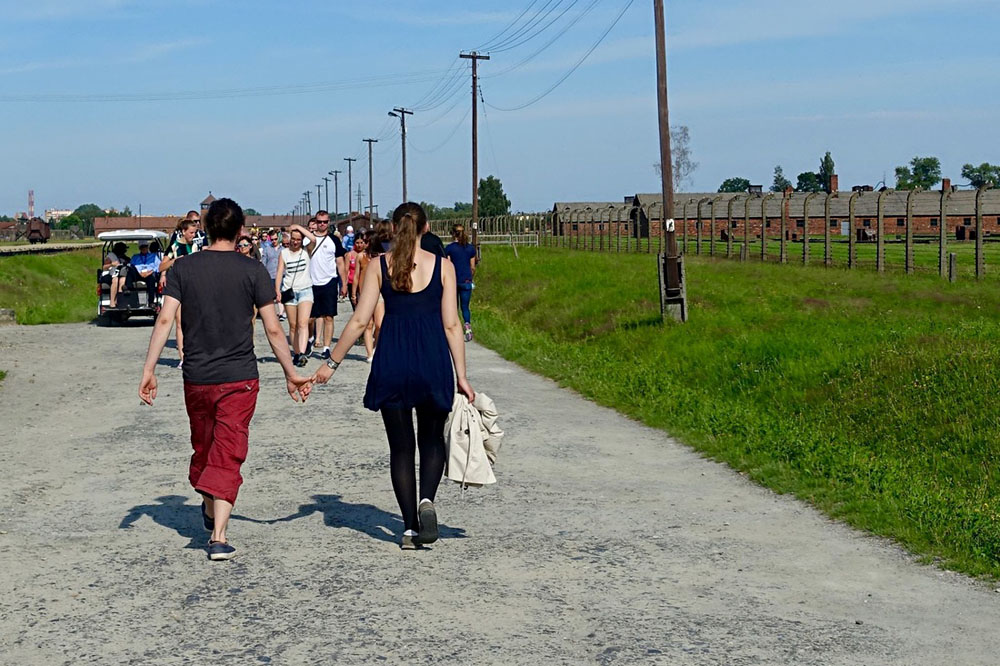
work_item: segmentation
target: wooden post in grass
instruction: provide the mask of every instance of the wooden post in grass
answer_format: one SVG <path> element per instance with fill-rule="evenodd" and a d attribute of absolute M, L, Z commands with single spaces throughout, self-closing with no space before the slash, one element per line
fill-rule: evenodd
<path fill-rule="evenodd" d="M 825 226 L 824 233 L 824 265 L 828 267 L 832 265 L 831 226 L 831 199 L 837 195 L 836 191 L 827 194 L 824 203 L 824 222 Z"/>
<path fill-rule="evenodd" d="M 939 223 L 939 274 L 943 279 L 947 274 L 947 265 L 946 261 L 947 253 L 948 200 L 951 194 L 950 180 L 945 180 L 942 185 L 940 204 Z"/>
<path fill-rule="evenodd" d="M 907 194 L 906 209 L 905 252 L 905 273 L 910 274 L 914 273 L 913 238 L 914 223 L 913 214 L 913 207 L 914 199 L 919 189 L 914 189 Z"/>
<path fill-rule="evenodd" d="M 749 256 L 749 232 L 750 210 L 750 203 L 753 197 L 748 195 L 744 202 L 744 223 L 743 246 L 744 250 L 741 254 L 741 261 L 747 261 Z"/>
<path fill-rule="evenodd" d="M 803 218 L 804 222 L 802 240 L 803 244 L 802 257 L 802 261 L 803 265 L 808 265 L 809 261 L 809 238 L 808 234 L 809 218 L 809 205 L 812 199 L 820 194 L 819 192 L 810 192 L 805 198 L 803 204 Z"/>
<path fill-rule="evenodd" d="M 853 191 L 849 199 L 849 226 L 848 249 L 848 268 L 851 269 L 855 268 L 856 258 L 856 253 L 855 214 L 855 209 L 856 199 L 862 194 L 858 191 Z"/>
<path fill-rule="evenodd" d="M 688 248 L 688 207 L 691 200 L 688 199 L 684 201 L 682 209 L 683 224 L 682 235 L 682 254 L 686 255 Z"/>
<path fill-rule="evenodd" d="M 881 273 L 885 271 L 884 218 L 884 198 L 893 192 L 887 188 L 883 188 L 879 193 L 877 201 L 877 217 L 876 240 L 876 248 L 877 252 L 876 261 L 876 266 L 877 272 Z"/>
<path fill-rule="evenodd" d="M 954 283 L 957 279 L 957 257 L 956 253 L 949 253 L 948 258 L 948 276 L 949 282 Z"/>
<path fill-rule="evenodd" d="M 977 189 L 975 199 L 976 230 L 975 253 L 975 269 L 976 279 L 979 280 L 983 278 L 985 274 L 983 236 L 983 217 L 982 204 L 981 200 L 983 195 L 990 186 L 986 185 Z"/>

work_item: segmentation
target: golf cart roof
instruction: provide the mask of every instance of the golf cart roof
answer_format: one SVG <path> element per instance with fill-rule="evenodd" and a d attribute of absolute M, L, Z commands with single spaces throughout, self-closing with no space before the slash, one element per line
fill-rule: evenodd
<path fill-rule="evenodd" d="M 121 230 L 99 233 L 98 239 L 105 242 L 112 241 L 130 242 L 139 241 L 165 241 L 169 239 L 169 235 L 161 231 L 155 230 L 136 229 L 134 230 Z"/>

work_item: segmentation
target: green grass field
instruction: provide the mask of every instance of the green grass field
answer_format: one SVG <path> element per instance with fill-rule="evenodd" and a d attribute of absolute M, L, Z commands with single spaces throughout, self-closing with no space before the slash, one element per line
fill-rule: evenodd
<path fill-rule="evenodd" d="M 655 259 L 649 255 L 597 254 L 540 248 L 522 248 L 519 261 L 507 248 L 486 248 L 473 302 L 476 337 L 506 357 L 643 422 L 664 429 L 710 457 L 726 462 L 779 493 L 792 493 L 852 525 L 895 539 L 929 559 L 971 574 L 1000 577 L 1000 408 L 1000 293 L 990 285 L 945 282 L 933 275 L 874 275 L 870 272 L 688 257 L 687 270 L 691 316 L 688 324 L 660 324 Z"/>
<path fill-rule="evenodd" d="M 96 315 L 96 269 L 100 266 L 101 248 L 93 248 L 53 254 L 0 256 L 0 308 L 13 308 L 19 324 L 65 323 L 92 320 Z"/>

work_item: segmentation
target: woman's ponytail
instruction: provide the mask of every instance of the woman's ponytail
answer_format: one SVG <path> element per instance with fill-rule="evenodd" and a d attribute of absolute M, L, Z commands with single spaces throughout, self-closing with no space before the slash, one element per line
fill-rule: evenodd
<path fill-rule="evenodd" d="M 420 205 L 412 202 L 407 202 L 397 207 L 394 212 L 392 218 L 394 230 L 391 254 L 392 260 L 392 269 L 391 283 L 394 290 L 404 292 L 410 292 L 412 288 L 412 273 L 414 265 L 414 258 L 419 237 L 427 221 L 426 214 Z"/>
<path fill-rule="evenodd" d="M 455 224 L 452 228 L 452 235 L 455 241 L 463 247 L 469 245 L 469 240 L 464 225 L 460 224 Z"/>

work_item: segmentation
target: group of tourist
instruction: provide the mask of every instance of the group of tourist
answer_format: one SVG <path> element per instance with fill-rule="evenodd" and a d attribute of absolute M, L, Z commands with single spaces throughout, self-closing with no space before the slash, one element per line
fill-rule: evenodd
<path fill-rule="evenodd" d="M 189 467 L 189 481 L 202 498 L 202 518 L 209 533 L 208 553 L 211 560 L 229 560 L 237 553 L 225 534 L 242 479 L 239 470 L 247 455 L 249 423 L 255 409 L 259 384 L 253 345 L 253 320 L 258 315 L 293 399 L 305 401 L 315 383 L 327 383 L 358 339 L 363 340 L 371 366 L 363 402 L 367 408 L 381 413 L 390 447 L 390 476 L 405 526 L 399 545 L 411 550 L 438 539 L 435 496 L 446 462 L 444 426 L 457 390 L 471 401 L 476 395 L 466 377 L 464 340 L 472 340 L 469 306 L 477 255 L 460 225 L 453 229 L 454 242 L 446 247 L 429 229 L 425 211 L 415 203 L 400 204 L 391 218 L 355 236 L 349 227 L 343 239 L 330 231 L 330 214 L 320 210 L 308 226 L 290 225 L 285 239 L 269 232 L 255 237 L 245 233 L 243 211 L 231 198 L 213 201 L 204 219 L 209 244 L 203 248 L 196 242 L 197 232 L 184 225 L 159 267 L 166 273 L 163 304 L 153 330 L 139 388 L 140 399 L 151 405 L 157 394 L 156 365 L 174 323 L 181 352 L 185 399 L 194 450 Z M 333 348 L 333 322 L 340 298 L 349 300 L 354 312 Z M 319 338 L 325 363 L 310 378 L 298 375 Z M 276 309 L 283 304 L 290 334 L 286 339 Z M 416 481 L 415 453 L 419 448 L 421 464 L 419 489 Z"/>

